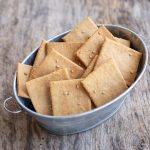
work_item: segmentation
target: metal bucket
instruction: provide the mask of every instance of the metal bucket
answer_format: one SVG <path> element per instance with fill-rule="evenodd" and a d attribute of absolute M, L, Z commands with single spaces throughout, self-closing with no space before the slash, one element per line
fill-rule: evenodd
<path fill-rule="evenodd" d="M 51 133 L 57 134 L 60 135 L 65 135 L 77 133 L 90 129 L 98 125 L 103 122 L 114 114 L 120 107 L 123 103 L 127 95 L 133 88 L 137 83 L 142 76 L 146 68 L 146 67 L 148 60 L 148 54 L 147 49 L 143 41 L 137 34 L 130 30 L 123 27 L 118 26 L 114 25 L 106 25 L 106 26 L 113 34 L 115 36 L 127 39 L 131 41 L 131 47 L 139 51 L 143 54 L 138 70 L 137 76 L 135 81 L 134 82 L 126 91 L 110 102 L 100 107 L 87 112 L 75 115 L 65 116 L 48 116 L 37 113 L 36 113 L 30 100 L 20 97 L 17 94 L 17 89 L 16 76 L 15 74 L 13 85 L 13 89 L 14 95 L 18 104 L 20 105 L 23 110 L 36 119 L 41 126 L 46 129 Z M 28 55 L 24 60 L 22 63 L 32 65 L 37 52 L 37 49 L 36 49 Z M 68 33 L 69 31 L 66 32 L 61 34 L 50 39 L 49 41 L 53 42 L 57 42 L 62 40 L 61 39 L 64 35 Z"/>

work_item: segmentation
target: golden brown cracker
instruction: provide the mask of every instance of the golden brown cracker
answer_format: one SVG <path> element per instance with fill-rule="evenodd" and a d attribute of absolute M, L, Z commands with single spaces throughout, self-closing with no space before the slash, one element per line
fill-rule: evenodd
<path fill-rule="evenodd" d="M 118 67 L 113 59 L 109 59 L 90 74 L 82 81 L 81 82 L 91 98 L 96 106 L 98 107 L 112 100 L 118 96 L 127 89 L 127 87 L 122 75 Z"/>
<path fill-rule="evenodd" d="M 130 41 L 128 40 L 126 40 L 122 38 L 114 37 L 112 33 L 104 26 L 103 26 L 99 28 L 99 33 L 100 33 L 106 38 L 108 38 L 115 41 L 120 43 L 128 47 L 130 47 Z"/>
<path fill-rule="evenodd" d="M 86 69 L 82 76 L 82 78 L 84 78 L 88 76 L 94 69 L 95 64 L 98 57 L 98 55 L 96 55 L 90 63 L 88 67 Z"/>
<path fill-rule="evenodd" d="M 104 26 L 103 26 L 99 28 L 99 33 L 101 34 L 106 38 L 108 38 L 115 41 L 120 43 L 128 47 L 130 47 L 130 41 L 128 40 L 126 40 L 122 38 L 114 37 L 112 33 Z"/>
<path fill-rule="evenodd" d="M 80 113 L 85 112 L 91 110 L 91 101 L 90 97 L 89 97 L 84 89 L 81 84 L 81 80 L 83 79 L 73 79 L 75 80 L 58 81 L 54 81 L 50 83 L 50 91 L 52 99 L 52 103 L 53 113 L 54 116 L 60 116 L 71 115 Z"/>
<path fill-rule="evenodd" d="M 49 85 L 50 81 L 64 80 L 69 79 L 69 75 L 68 74 L 67 69 L 61 69 L 54 72 L 44 76 L 34 79 L 30 81 L 26 82 L 27 89 L 31 99 L 33 105 L 36 111 L 37 112 L 46 115 L 52 115 L 52 110 L 50 94 L 50 87 Z"/>
<path fill-rule="evenodd" d="M 86 66 L 86 68 L 94 57 L 95 55 L 99 54 L 101 47 L 104 42 L 104 39 L 107 38 L 108 38 L 115 41 L 115 37 L 112 34 L 105 26 L 100 26 L 102 27 L 99 27 L 97 31 L 89 38 L 90 39 L 86 41 L 85 44 L 82 45 L 77 52 L 77 56 L 83 63 Z"/>
<path fill-rule="evenodd" d="M 121 44 L 117 42 L 113 41 L 109 39 L 106 39 L 104 44 L 103 45 L 94 68 L 95 69 L 97 68 L 108 59 L 113 57 L 117 64 L 128 86 L 131 85 L 134 80 L 136 76 L 138 67 L 140 60 L 140 59 L 142 55 L 141 53 L 135 50 Z"/>
<path fill-rule="evenodd" d="M 99 52 L 103 43 L 105 39 L 104 40 L 104 36 L 102 36 L 98 31 L 94 33 L 85 43 L 85 44 L 82 45 L 77 52 L 77 56 L 83 63 L 86 67 L 88 66 L 91 61 L 94 57 L 95 55 L 99 54 Z"/>
<path fill-rule="evenodd" d="M 72 78 L 78 78 L 82 76 L 80 75 L 82 75 L 84 71 L 83 68 L 82 68 L 70 60 L 66 57 L 62 55 L 53 49 L 46 57 L 42 63 L 36 70 L 36 71 L 33 76 L 35 78 L 48 74 L 61 68 L 67 68 L 70 76 Z"/>
<path fill-rule="evenodd" d="M 130 47 L 130 41 L 122 38 L 115 37 L 116 41 L 128 47 Z"/>
<path fill-rule="evenodd" d="M 62 54 L 62 55 L 66 57 L 80 66 L 84 68 L 84 67 L 79 59 L 77 59 L 76 54 L 77 50 L 80 48 L 83 43 L 69 42 L 50 42 L 46 44 L 47 55 L 48 54 L 50 53 L 53 48 L 58 52 Z"/>
<path fill-rule="evenodd" d="M 18 96 L 24 97 L 25 98 L 29 98 L 29 97 L 25 84 L 29 76 L 31 68 L 32 68 L 32 66 L 24 64 L 18 63 L 17 70 L 17 80 L 18 92 Z"/>
<path fill-rule="evenodd" d="M 94 35 L 94 33 L 98 28 L 96 24 L 88 17 L 86 18 L 78 24 L 75 28 L 62 38 L 65 42 L 85 42 L 93 33 Z"/>
<path fill-rule="evenodd" d="M 30 73 L 28 81 L 29 80 L 30 80 L 34 78 L 33 76 L 36 69 L 42 62 L 44 59 L 46 55 L 46 53 L 45 49 L 47 41 L 43 40 L 39 48 L 34 61 L 33 66 Z"/>
<path fill-rule="evenodd" d="M 106 38 L 108 38 L 115 41 L 115 37 L 113 35 L 105 26 L 101 26 L 98 30 L 98 32 Z"/>

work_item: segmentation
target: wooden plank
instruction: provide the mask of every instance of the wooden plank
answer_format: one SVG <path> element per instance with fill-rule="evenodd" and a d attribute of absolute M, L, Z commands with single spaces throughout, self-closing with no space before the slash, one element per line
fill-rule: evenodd
<path fill-rule="evenodd" d="M 49 134 L 47 131 L 39 127 L 35 120 L 25 113 L 22 113 L 14 115 L 6 112 L 2 107 L 4 99 L 12 95 L 12 82 L 17 63 L 22 61 L 25 56 L 32 50 L 39 45 L 42 39 L 46 39 L 71 28 L 86 16 L 89 16 L 98 23 L 104 23 L 119 24 L 129 28 L 134 31 L 145 36 L 146 43 L 150 37 L 150 24 L 149 20 L 150 0 L 137 1 L 133 0 L 128 1 L 122 0 L 123 1 L 113 0 L 111 2 L 108 0 L 97 0 L 87 1 L 89 0 L 82 1 L 78 0 L 74 1 L 66 0 L 58 0 L 48 1 L 32 0 L 28 1 L 24 0 L 0 0 L 0 11 L 1 9 L 0 18 L 0 87 L 1 85 L 0 96 L 1 100 L 0 103 L 1 107 L 0 108 L 0 150 L 34 149 L 53 149 L 68 150 L 73 149 L 92 150 L 110 150 L 112 149 L 125 150 L 133 149 L 146 150 L 150 149 L 150 108 L 149 110 L 150 103 L 149 99 L 150 95 L 150 62 L 146 72 L 138 84 L 127 98 L 125 103 L 116 115 L 101 125 L 89 131 L 82 133 L 69 136 L 58 136 Z"/>

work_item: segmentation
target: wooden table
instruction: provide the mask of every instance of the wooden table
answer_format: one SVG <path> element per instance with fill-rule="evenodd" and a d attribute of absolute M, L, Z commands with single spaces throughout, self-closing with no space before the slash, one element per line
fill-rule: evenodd
<path fill-rule="evenodd" d="M 42 39 L 47 39 L 71 28 L 86 16 L 90 16 L 96 23 L 104 23 L 119 24 L 132 30 L 143 36 L 146 44 L 150 44 L 149 37 L 150 39 L 150 0 L 95 0 L 48 0 L 50 1 L 42 0 L 0 0 L 0 84 L 1 88 L 0 93 L 0 150 L 35 150 L 41 149 L 70 150 L 74 149 L 77 150 L 123 150 L 146 150 L 150 149 L 150 62 L 147 68 L 146 72 L 138 84 L 127 98 L 120 110 L 113 117 L 97 127 L 89 131 L 82 133 L 69 136 L 58 136 L 49 134 L 46 130 L 40 128 L 34 119 L 29 116 L 25 113 L 13 114 L 6 112 L 3 107 L 3 100 L 12 95 L 12 86 L 13 76 L 15 72 L 17 63 L 22 61 L 31 51 L 39 45 Z"/>

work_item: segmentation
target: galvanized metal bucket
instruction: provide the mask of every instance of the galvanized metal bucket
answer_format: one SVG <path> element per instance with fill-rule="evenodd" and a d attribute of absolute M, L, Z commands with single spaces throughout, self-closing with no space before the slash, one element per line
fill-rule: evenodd
<path fill-rule="evenodd" d="M 143 41 L 137 34 L 130 30 L 126 28 L 120 26 L 112 25 L 105 25 L 115 36 L 130 40 L 131 42 L 131 47 L 139 51 L 143 54 L 138 70 L 137 76 L 135 81 L 134 82 L 126 91 L 110 102 L 100 107 L 87 112 L 75 115 L 65 116 L 48 116 L 37 113 L 36 113 L 30 100 L 20 97 L 17 94 L 17 90 L 16 75 L 15 75 L 13 83 L 13 91 L 17 102 L 23 110 L 27 112 L 30 116 L 34 117 L 42 127 L 46 129 L 51 133 L 57 134 L 60 135 L 65 135 L 77 133 L 90 129 L 98 125 L 103 122 L 107 119 L 111 117 L 120 107 L 123 103 L 127 95 L 133 88 L 137 83 L 142 76 L 146 68 L 146 67 L 148 60 L 148 54 L 146 46 Z M 34 61 L 37 51 L 37 49 L 36 49 L 28 55 L 23 61 L 22 63 L 32 65 Z M 68 33 L 70 31 L 68 31 L 61 34 L 50 39 L 48 41 L 55 42 L 61 41 L 61 39 L 64 35 Z"/>

